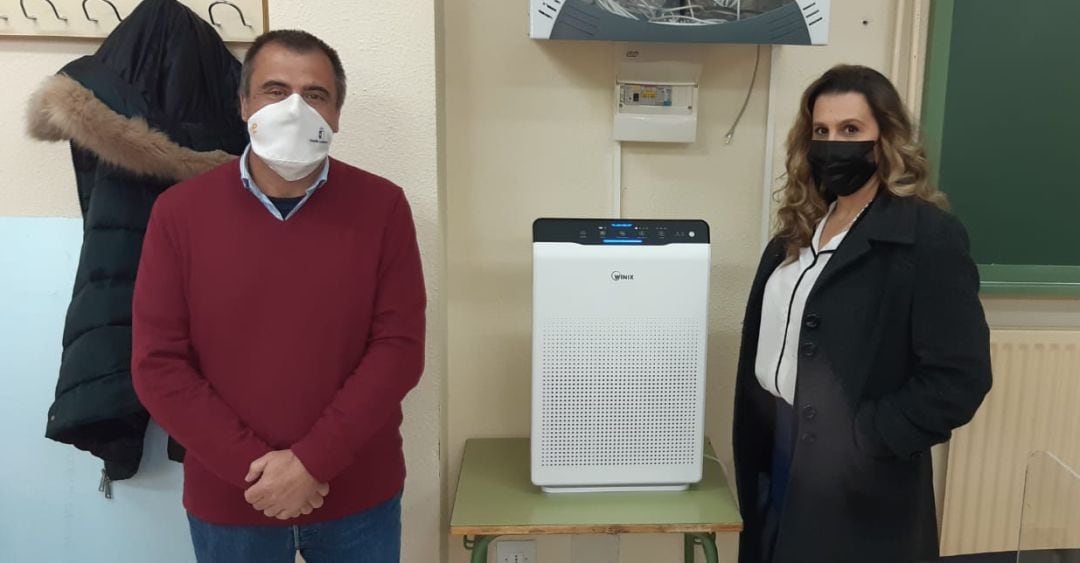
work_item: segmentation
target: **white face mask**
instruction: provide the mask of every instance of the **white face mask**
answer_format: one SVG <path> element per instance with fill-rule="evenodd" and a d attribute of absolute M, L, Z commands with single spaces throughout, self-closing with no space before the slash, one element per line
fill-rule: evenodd
<path fill-rule="evenodd" d="M 322 165 L 328 155 L 333 132 L 330 126 L 317 111 L 308 105 L 299 94 L 293 94 L 284 100 L 265 106 L 250 117 L 247 123 L 252 149 L 274 172 L 287 181 L 296 181 L 304 178 Z"/>

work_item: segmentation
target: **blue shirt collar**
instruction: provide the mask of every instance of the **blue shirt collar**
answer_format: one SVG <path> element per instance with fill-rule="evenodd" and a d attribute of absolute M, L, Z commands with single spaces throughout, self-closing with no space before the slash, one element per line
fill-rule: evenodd
<path fill-rule="evenodd" d="M 313 193 L 327 182 L 330 165 L 330 158 L 325 160 L 320 174 L 306 191 L 302 199 L 286 217 L 282 217 L 279 211 L 270 199 L 255 183 L 251 176 L 248 164 L 248 159 L 251 148 L 249 144 L 240 157 L 240 175 L 243 186 L 261 202 L 275 218 L 284 221 L 296 215 L 299 210 L 310 198 Z"/>

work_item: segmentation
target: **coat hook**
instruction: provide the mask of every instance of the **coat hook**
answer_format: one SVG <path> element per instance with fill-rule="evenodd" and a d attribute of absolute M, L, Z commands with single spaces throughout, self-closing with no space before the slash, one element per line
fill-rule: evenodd
<path fill-rule="evenodd" d="M 217 27 L 221 27 L 221 24 L 217 23 L 214 18 L 213 11 L 214 8 L 219 5 L 224 5 L 232 7 L 239 15 L 242 23 L 248 28 L 252 28 L 252 25 L 248 24 L 241 8 L 232 2 L 223 0 L 219 0 L 210 4 L 208 11 L 211 23 Z"/>
<path fill-rule="evenodd" d="M 112 1 L 108 0 L 101 0 L 110 6 L 114 12 L 118 22 L 122 22 L 123 20 L 116 6 Z M 91 17 L 89 13 L 87 8 L 87 4 L 89 0 L 83 0 L 82 4 L 82 8 L 87 20 L 96 23 L 100 21 Z"/>
<path fill-rule="evenodd" d="M 44 0 L 52 9 L 56 18 L 61 21 L 68 21 L 68 19 L 60 14 L 52 0 Z M 34 16 L 31 16 L 27 13 L 25 5 L 25 0 L 20 0 L 20 7 L 25 18 L 36 22 L 38 18 Z"/>

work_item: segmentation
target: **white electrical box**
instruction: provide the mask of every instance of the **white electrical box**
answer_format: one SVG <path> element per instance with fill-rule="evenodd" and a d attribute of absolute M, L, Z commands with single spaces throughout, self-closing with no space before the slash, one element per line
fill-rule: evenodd
<path fill-rule="evenodd" d="M 613 138 L 618 141 L 695 143 L 697 131 L 697 85 L 620 83 L 616 85 L 617 107 L 614 122 Z"/>
<path fill-rule="evenodd" d="M 503 540 L 496 543 L 496 563 L 537 563 L 536 545 L 534 541 L 528 540 Z"/>
<path fill-rule="evenodd" d="M 690 143 L 696 142 L 698 114 L 698 85 L 702 68 L 700 49 L 692 46 L 630 45 L 617 45 L 616 50 L 616 73 L 613 138 L 617 141 L 646 142 Z"/>
<path fill-rule="evenodd" d="M 661 220 L 539 219 L 533 226 L 533 306 L 531 474 L 533 482 L 548 492 L 579 492 L 636 490 L 681 490 L 701 479 L 703 450 L 710 253 L 708 224 L 697 220 Z"/>

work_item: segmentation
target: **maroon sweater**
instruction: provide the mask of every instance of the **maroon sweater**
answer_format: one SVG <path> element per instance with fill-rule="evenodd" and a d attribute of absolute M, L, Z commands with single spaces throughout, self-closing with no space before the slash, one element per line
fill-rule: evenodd
<path fill-rule="evenodd" d="M 417 384 L 423 369 L 426 297 L 411 211 L 401 189 L 383 179 L 332 159 L 328 180 L 289 221 L 278 221 L 242 184 L 236 161 L 169 189 L 156 202 L 145 239 L 133 306 L 133 383 L 142 402 L 164 429 L 186 448 L 184 505 L 195 516 L 210 523 L 236 525 L 292 525 L 326 521 L 356 513 L 393 497 L 403 487 L 405 471 L 400 432 L 402 398 Z M 313 477 L 332 486 L 324 506 L 308 516 L 284 522 L 265 517 L 244 501 L 245 477 L 251 462 L 269 451 L 291 448 Z"/>

